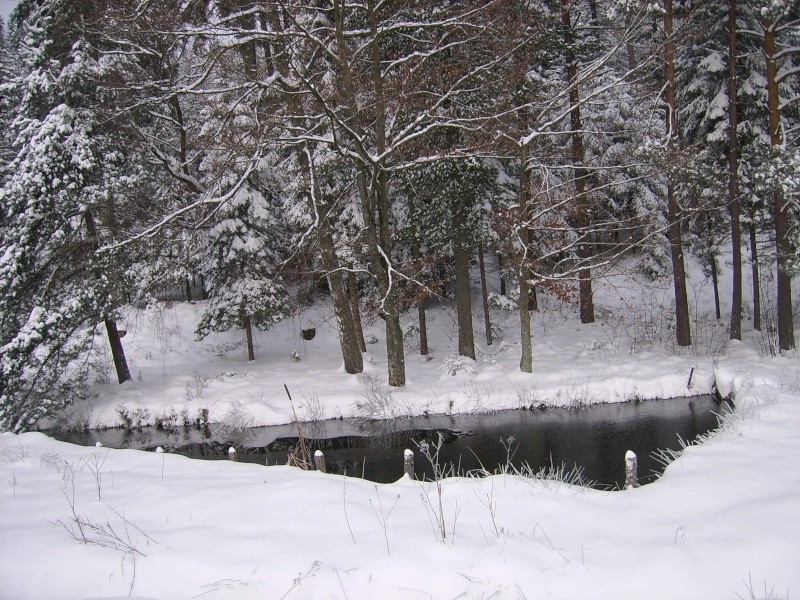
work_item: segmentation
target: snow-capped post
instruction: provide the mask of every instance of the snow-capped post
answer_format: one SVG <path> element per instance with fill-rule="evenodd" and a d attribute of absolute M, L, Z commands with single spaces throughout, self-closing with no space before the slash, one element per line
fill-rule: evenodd
<path fill-rule="evenodd" d="M 164 477 L 165 464 L 164 449 L 160 446 L 158 446 L 155 450 L 156 453 L 161 455 L 162 459 L 162 463 L 161 476 L 162 480 Z"/>
<path fill-rule="evenodd" d="M 638 460 L 636 454 L 632 451 L 628 450 L 625 455 L 626 471 L 625 489 L 630 489 L 639 487 L 637 470 L 638 472 Z"/>
<path fill-rule="evenodd" d="M 314 461 L 316 469 L 322 473 L 327 473 L 326 465 L 324 455 L 321 450 L 316 450 L 314 454 Z"/>
<path fill-rule="evenodd" d="M 238 455 L 237 450 L 233 447 L 229 447 L 228 452 L 228 459 L 233 462 L 238 462 Z"/>
<path fill-rule="evenodd" d="M 692 365 L 690 371 L 687 383 L 687 389 L 691 389 L 692 387 L 692 380 L 695 367 L 696 366 Z"/>
<path fill-rule="evenodd" d="M 414 479 L 414 452 L 409 449 L 404 449 L 404 472 L 406 476 L 410 479 Z"/>

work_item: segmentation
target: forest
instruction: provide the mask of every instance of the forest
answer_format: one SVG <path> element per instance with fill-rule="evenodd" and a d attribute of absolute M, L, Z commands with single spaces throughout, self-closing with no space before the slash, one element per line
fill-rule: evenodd
<path fill-rule="evenodd" d="M 714 281 L 717 319 L 725 320 L 731 339 L 741 339 L 743 317 L 772 337 L 774 354 L 795 348 L 792 279 L 800 265 L 800 3 L 792 0 L 492 0 L 473 3 L 444 0 L 316 0 L 307 3 L 278 0 L 20 0 L 0 37 L 0 430 L 25 431 L 84 392 L 87 376 L 86 354 L 98 327 L 107 335 L 118 382 L 132 379 L 117 321 L 124 306 L 158 303 L 166 289 L 181 289 L 185 300 L 206 300 L 194 334 L 241 329 L 253 361 L 252 330 L 265 330 L 324 295 L 332 302 L 345 373 L 364 370 L 362 320 L 378 318 L 385 328 L 389 386 L 403 387 L 407 379 L 401 315 L 416 313 L 420 353 L 426 354 L 426 306 L 444 298 L 455 306 L 459 355 L 475 359 L 474 298 L 484 304 L 486 344 L 492 345 L 488 303 L 511 305 L 519 315 L 520 371 L 535 372 L 530 318 L 544 292 L 578 308 L 581 323 L 594 322 L 593 284 L 624 258 L 648 278 L 672 280 L 674 291 L 672 325 L 677 346 L 693 344 L 685 270 L 690 253 Z M 730 314 L 721 314 L 718 279 L 731 278 Z M 487 269 L 499 269 L 500 295 L 490 295 L 485 284 Z M 762 302 L 762 271 L 775 271 L 769 302 Z M 743 289 L 743 269 L 750 269 L 751 289 Z M 473 294 L 471 272 L 484 284 Z"/>

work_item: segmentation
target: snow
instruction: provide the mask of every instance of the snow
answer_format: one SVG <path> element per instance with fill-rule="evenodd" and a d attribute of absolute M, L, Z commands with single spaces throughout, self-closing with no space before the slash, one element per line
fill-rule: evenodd
<path fill-rule="evenodd" d="M 55 441 L 39 433 L 0 435 L 0 470 L 6 485 L 0 500 L 0 578 L 3 598 L 25 599 L 136 596 L 155 598 L 479 598 L 732 598 L 765 585 L 783 594 L 800 586 L 796 565 L 800 557 L 800 472 L 795 468 L 800 452 L 800 397 L 767 385 L 741 387 L 735 401 L 745 409 L 720 433 L 702 445 L 689 448 L 656 483 L 627 491 L 605 492 L 505 476 L 476 479 L 452 478 L 441 483 L 445 542 L 431 525 L 438 509 L 437 485 L 404 479 L 388 485 L 283 467 L 196 461 L 178 456 L 127 450 L 84 448 Z M 142 555 L 77 542 L 55 523 L 70 524 L 72 480 L 76 515 L 112 526 Z M 100 463 L 101 500 L 92 466 Z"/>
<path fill-rule="evenodd" d="M 290 467 L 189 459 L 175 454 L 74 446 L 39 433 L 1 434 L 0 438 L 0 600 L 45 600 L 132 597 L 154 599 L 402 599 L 427 598 L 692 599 L 786 597 L 800 586 L 800 435 L 800 364 L 796 353 L 775 357 L 761 355 L 758 335 L 745 327 L 745 341 L 728 343 L 724 325 L 693 323 L 697 345 L 690 351 L 673 348 L 665 337 L 643 346 L 636 338 L 657 333 L 642 325 L 669 314 L 668 282 L 656 285 L 625 278 L 597 284 L 598 325 L 579 325 L 572 310 L 552 307 L 535 315 L 534 374 L 519 373 L 513 314 L 492 313 L 505 333 L 495 345 L 479 347 L 478 360 L 452 376 L 439 367 L 455 354 L 452 315 L 440 307 L 428 310 L 433 360 L 415 355 L 408 339 L 408 387 L 402 390 L 385 386 L 385 356 L 379 343 L 367 346 L 367 377 L 346 375 L 341 367 L 330 307 L 319 303 L 259 336 L 256 362 L 245 361 L 242 332 L 213 333 L 202 343 L 192 340 L 193 323 L 205 306 L 185 303 L 129 314 L 124 341 L 135 380 L 124 385 L 95 383 L 96 396 L 60 419 L 117 426 L 119 409 L 146 422 L 207 408 L 211 418 L 234 424 L 285 423 L 294 409 L 301 418 L 352 416 L 370 388 L 379 413 L 476 412 L 544 403 L 571 406 L 594 402 L 708 393 L 713 383 L 737 405 L 720 430 L 682 453 L 653 484 L 619 491 L 602 491 L 508 475 L 423 482 L 404 477 L 388 485 Z M 694 310 L 706 315 L 710 292 L 693 268 Z M 315 339 L 303 342 L 300 329 L 317 327 Z M 379 322 L 366 330 L 383 340 Z M 283 391 L 284 382 L 293 394 L 293 407 Z"/>

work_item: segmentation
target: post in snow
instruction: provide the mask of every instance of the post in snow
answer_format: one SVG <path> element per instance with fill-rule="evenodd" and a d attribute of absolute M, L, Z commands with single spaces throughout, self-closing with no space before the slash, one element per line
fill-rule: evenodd
<path fill-rule="evenodd" d="M 320 450 L 316 450 L 314 454 L 314 461 L 316 469 L 322 473 L 327 473 L 326 463 L 323 452 Z"/>
<path fill-rule="evenodd" d="M 414 455 L 413 451 L 409 449 L 404 449 L 404 472 L 406 476 L 410 479 L 414 479 Z"/>
<path fill-rule="evenodd" d="M 228 459 L 233 462 L 238 462 L 238 454 L 237 450 L 233 447 L 229 447 L 228 452 Z"/>
<path fill-rule="evenodd" d="M 636 454 L 632 451 L 628 450 L 625 455 L 626 471 L 625 489 L 630 489 L 639 487 L 638 478 L 638 460 Z"/>

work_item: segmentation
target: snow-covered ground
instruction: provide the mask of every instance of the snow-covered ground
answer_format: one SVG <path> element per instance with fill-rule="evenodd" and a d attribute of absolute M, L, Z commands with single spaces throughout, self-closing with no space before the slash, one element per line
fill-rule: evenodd
<path fill-rule="evenodd" d="M 727 345 L 726 324 L 709 319 L 711 287 L 698 276 L 693 308 L 704 317 L 693 324 L 696 345 L 690 350 L 678 350 L 666 325 L 672 317 L 671 283 L 617 277 L 595 285 L 597 324 L 580 325 L 574 308 L 542 293 L 543 311 L 533 314 L 534 374 L 520 373 L 519 327 L 515 311 L 493 310 L 494 344 L 486 345 L 479 296 L 474 303 L 477 361 L 458 357 L 455 315 L 452 307 L 433 304 L 427 311 L 430 355 L 420 356 L 416 309 L 405 315 L 407 384 L 403 389 L 386 387 L 386 356 L 383 323 L 380 319 L 365 324 L 367 347 L 364 375 L 344 374 L 330 302 L 322 301 L 264 332 L 255 331 L 256 361 L 247 362 L 242 330 L 213 334 L 198 343 L 193 333 L 205 303 L 164 303 L 146 310 L 131 309 L 119 326 L 129 331 L 123 341 L 133 380 L 118 386 L 102 328 L 98 328 L 93 396 L 70 407 L 54 424 L 62 428 L 97 428 L 130 425 L 180 425 L 204 420 L 254 426 L 290 423 L 295 419 L 284 386 L 291 392 L 296 415 L 301 420 L 348 417 L 385 418 L 410 415 L 478 412 L 543 405 L 575 407 L 594 402 L 611 402 L 708 394 L 713 386 L 713 361 Z M 755 349 L 765 342 L 745 324 L 746 342 Z M 314 340 L 302 340 L 301 330 L 315 327 Z"/>
<path fill-rule="evenodd" d="M 379 342 L 369 345 L 368 377 L 349 376 L 342 370 L 329 307 L 320 304 L 258 336 L 257 361 L 246 363 L 241 332 L 218 334 L 199 344 L 191 339 L 199 303 L 130 312 L 124 342 L 135 381 L 119 386 L 103 380 L 114 371 L 98 351 L 96 397 L 75 405 L 56 423 L 61 426 L 119 426 L 122 414 L 133 423 L 194 421 L 207 408 L 210 420 L 238 426 L 289 422 L 293 412 L 282 385 L 289 386 L 299 418 L 487 411 L 546 403 L 575 406 L 591 402 L 708 393 L 715 379 L 723 394 L 732 393 L 738 409 L 722 430 L 678 458 L 655 483 L 628 491 L 600 491 L 506 475 L 478 479 L 452 478 L 438 483 L 403 480 L 386 485 L 286 467 L 195 461 L 177 455 L 72 446 L 37 433 L 0 435 L 0 598 L 10 600 L 106 597 L 278 599 L 321 598 L 632 598 L 787 598 L 800 588 L 800 385 L 798 353 L 772 359 L 763 352 L 764 339 L 745 324 L 745 341 L 727 344 L 725 327 L 699 317 L 694 332 L 699 345 L 690 351 L 675 349 L 661 326 L 669 310 L 669 286 L 643 285 L 621 277 L 597 287 L 598 325 L 579 325 L 572 310 L 550 308 L 534 316 L 534 374 L 519 374 L 514 316 L 496 310 L 492 319 L 506 331 L 492 346 L 480 345 L 476 363 L 454 360 L 456 339 L 452 313 L 440 307 L 429 311 L 433 360 L 415 355 L 413 334 L 407 348 L 408 387 L 387 389 L 380 322 L 367 329 Z M 709 310 L 710 289 L 696 276 L 693 309 L 701 317 Z M 303 342 L 300 329 L 316 326 L 316 338 Z"/>

